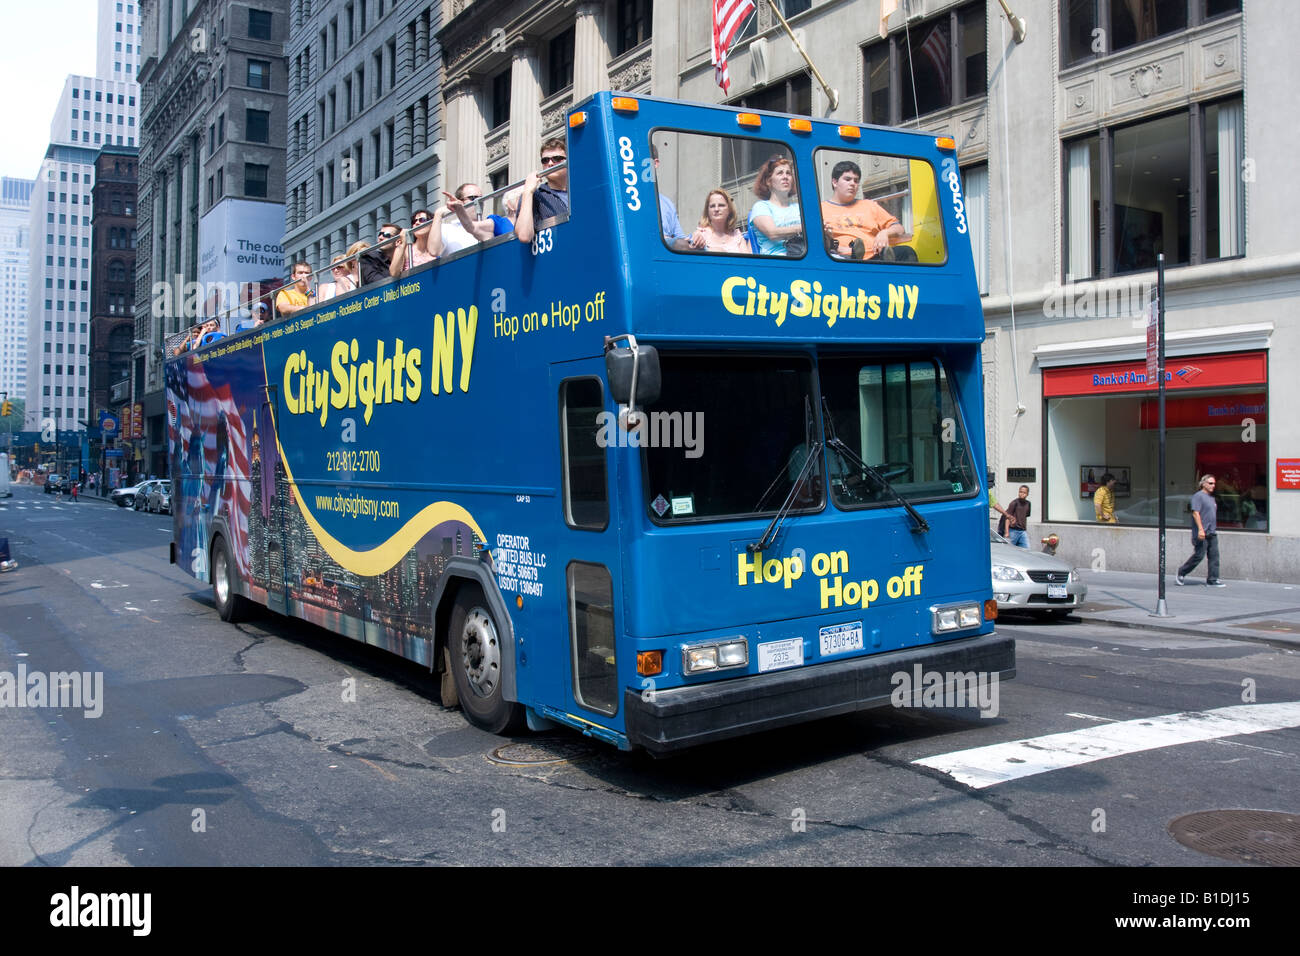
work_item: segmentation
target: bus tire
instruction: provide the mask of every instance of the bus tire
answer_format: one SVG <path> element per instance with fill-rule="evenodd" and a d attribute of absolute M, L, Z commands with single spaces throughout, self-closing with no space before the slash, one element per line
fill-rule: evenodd
<path fill-rule="evenodd" d="M 508 652 L 479 584 L 467 582 L 459 590 L 450 618 L 447 648 L 459 703 L 467 719 L 472 725 L 490 733 L 508 735 L 522 731 L 526 713 L 522 705 L 505 699 L 502 688 L 503 655 Z"/>
<path fill-rule="evenodd" d="M 237 574 L 224 537 L 219 535 L 214 538 L 211 550 L 210 564 L 214 603 L 222 620 L 229 623 L 234 623 L 246 618 L 247 600 L 237 593 Z"/>

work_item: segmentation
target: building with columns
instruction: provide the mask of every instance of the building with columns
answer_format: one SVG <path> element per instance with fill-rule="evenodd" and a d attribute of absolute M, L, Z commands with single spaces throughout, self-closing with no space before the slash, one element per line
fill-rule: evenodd
<path fill-rule="evenodd" d="M 135 339 L 150 343 L 137 348 L 133 364 L 132 401 L 143 403 L 146 435 L 134 449 L 139 470 L 162 474 L 166 469 L 162 360 L 164 345 L 203 315 L 237 304 L 210 290 L 209 283 L 276 281 L 285 274 L 280 243 L 284 213 L 287 71 L 283 48 L 289 32 L 289 0 L 140 0 L 143 53 L 139 75 L 141 88 L 138 223 L 139 249 L 135 279 Z M 225 266 L 242 255 L 254 255 L 253 271 L 233 277 Z M 223 319 L 228 329 L 237 316 Z"/>
<path fill-rule="evenodd" d="M 437 0 L 292 0 L 287 55 L 289 69 L 287 183 L 284 247 L 289 256 L 320 269 L 358 239 L 375 243 L 378 226 L 388 221 L 409 225 L 412 211 L 441 205 L 443 134 L 440 80 L 442 61 L 437 36 L 442 24 L 443 4 Z"/>
<path fill-rule="evenodd" d="M 538 167 L 541 142 L 565 132 L 565 115 L 571 105 L 594 92 L 610 88 L 639 93 L 651 92 L 653 16 L 666 3 L 640 0 L 450 0 L 447 21 L 438 35 L 445 61 L 444 95 L 448 130 L 447 179 L 452 183 L 477 182 L 487 191 L 520 181 Z"/>

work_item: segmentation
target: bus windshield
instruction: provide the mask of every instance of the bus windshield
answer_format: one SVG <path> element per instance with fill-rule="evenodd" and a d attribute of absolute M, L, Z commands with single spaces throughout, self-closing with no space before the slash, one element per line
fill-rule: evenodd
<path fill-rule="evenodd" d="M 660 353 L 662 385 L 659 401 L 648 408 L 647 435 L 641 442 L 645 450 L 645 497 L 651 520 L 662 523 L 679 523 L 703 519 L 738 518 L 775 513 L 781 506 L 804 468 L 809 438 L 809 419 L 816 423 L 811 361 L 807 357 L 788 356 L 686 355 Z M 824 496 L 820 481 L 811 481 L 794 504 L 794 513 L 820 509 Z"/>
<path fill-rule="evenodd" d="M 943 367 L 933 359 L 892 359 L 857 357 L 823 357 L 819 364 L 821 389 L 836 434 L 858 458 L 871 467 L 902 496 L 913 502 L 970 496 L 979 490 L 964 429 Z M 832 449 L 828 449 L 829 474 L 834 504 L 845 509 L 897 504 L 893 493 L 874 476 Z"/>

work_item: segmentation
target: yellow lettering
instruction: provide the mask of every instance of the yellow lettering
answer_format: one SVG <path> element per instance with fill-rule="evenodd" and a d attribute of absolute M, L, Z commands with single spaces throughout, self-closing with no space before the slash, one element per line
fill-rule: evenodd
<path fill-rule="evenodd" d="M 283 382 L 283 390 L 285 397 L 287 410 L 291 414 L 296 415 L 301 413 L 301 408 L 299 396 L 293 389 L 292 380 L 292 375 L 300 369 L 299 358 L 299 353 L 293 353 L 288 358 L 284 369 Z"/>
<path fill-rule="evenodd" d="M 745 278 L 737 276 L 733 276 L 724 280 L 721 289 L 722 302 L 725 309 L 733 315 L 744 315 L 746 310 L 733 298 L 732 293 L 737 287 L 745 285 Z"/>
<path fill-rule="evenodd" d="M 738 555 L 738 582 L 741 587 L 751 582 L 746 580 L 747 574 L 752 574 L 754 583 L 762 583 L 762 557 L 761 552 L 755 552 L 751 560 L 747 560 L 747 555 L 743 552 Z"/>
<path fill-rule="evenodd" d="M 473 357 L 478 316 L 477 305 L 472 305 L 467 313 L 463 308 L 458 309 L 457 316 L 460 338 L 461 362 L 460 389 L 463 393 L 468 391 Z"/>
<path fill-rule="evenodd" d="M 789 311 L 791 316 L 800 317 L 808 316 L 812 310 L 812 301 L 809 295 L 811 284 L 805 280 L 796 280 L 791 285 L 790 293 L 794 303 Z"/>

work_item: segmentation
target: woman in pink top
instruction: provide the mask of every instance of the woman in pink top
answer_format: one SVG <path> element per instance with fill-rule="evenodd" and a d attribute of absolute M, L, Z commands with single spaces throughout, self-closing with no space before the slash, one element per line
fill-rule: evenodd
<path fill-rule="evenodd" d="M 751 251 L 748 240 L 740 228 L 737 210 L 729 193 L 719 188 L 708 192 L 703 213 L 699 221 L 699 226 L 690 238 L 691 248 L 714 252 L 747 253 Z"/>

